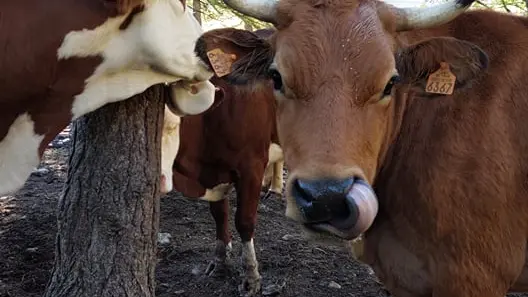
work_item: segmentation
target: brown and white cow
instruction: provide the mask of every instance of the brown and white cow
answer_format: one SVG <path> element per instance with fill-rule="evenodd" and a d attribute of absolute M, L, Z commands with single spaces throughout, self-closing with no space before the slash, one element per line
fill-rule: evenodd
<path fill-rule="evenodd" d="M 226 79 L 240 84 L 267 77 L 274 82 L 279 138 L 290 173 L 286 187 L 287 205 L 286 215 L 312 231 L 351 240 L 364 231 L 365 259 L 395 296 L 465 297 L 470 296 L 502 297 L 509 291 L 524 291 L 528 289 L 527 247 L 528 233 L 528 128 L 526 121 L 528 114 L 528 18 L 485 10 L 465 11 L 473 1 L 457 0 L 426 8 L 403 9 L 375 0 L 265 0 L 245 1 L 233 0 L 226 2 L 238 11 L 275 24 L 277 32 L 266 42 L 250 32 L 231 29 L 216 30 L 205 33 L 198 42 L 207 44 L 205 51 L 198 52 L 204 61 L 209 61 L 204 52 L 219 48 L 226 54 L 236 58 Z"/>
<path fill-rule="evenodd" d="M 156 84 L 169 83 L 172 90 L 172 100 L 167 106 L 180 115 L 200 113 L 211 105 L 214 97 L 214 86 L 207 80 L 214 74 L 194 55 L 194 43 L 203 31 L 182 0 L 57 0 L 51 1 L 29 0 L 2 0 L 0 6 L 0 195 L 15 191 L 22 186 L 39 161 L 46 146 L 69 122 L 108 103 L 124 100 L 137 94 Z M 165 148 L 162 153 L 170 168 L 175 155 L 167 156 L 167 152 L 175 153 L 175 149 Z"/>
<path fill-rule="evenodd" d="M 260 278 L 253 240 L 257 218 L 257 210 L 264 173 L 269 162 L 271 168 L 278 160 L 270 160 L 269 152 L 275 153 L 276 144 L 272 143 L 273 135 L 276 135 L 275 106 L 272 85 L 268 82 L 255 86 L 233 86 L 215 76 L 210 80 L 220 89 L 216 94 L 215 101 L 210 109 L 201 114 L 182 118 L 180 128 L 180 147 L 174 163 L 173 182 L 175 190 L 181 192 L 184 196 L 209 201 L 211 213 L 216 223 L 216 237 L 217 241 L 213 259 L 205 271 L 206 275 L 218 275 L 226 271 L 226 258 L 231 248 L 232 237 L 229 228 L 229 201 L 224 194 L 234 185 L 237 195 L 237 205 L 235 217 L 235 226 L 242 240 L 242 262 L 244 273 L 243 282 L 240 288 L 242 295 L 252 296 L 260 290 Z M 255 33 L 262 37 L 268 34 L 267 30 L 260 30 Z M 274 190 L 282 192 L 282 183 Z"/>

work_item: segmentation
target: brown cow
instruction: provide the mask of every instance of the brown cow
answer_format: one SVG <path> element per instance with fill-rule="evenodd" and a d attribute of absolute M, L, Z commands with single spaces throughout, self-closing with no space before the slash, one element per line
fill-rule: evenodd
<path fill-rule="evenodd" d="M 20 188 L 37 165 L 46 146 L 71 121 L 108 103 L 120 101 L 142 92 L 152 85 L 171 82 L 172 101 L 167 105 L 179 115 L 200 113 L 212 104 L 215 87 L 207 80 L 213 75 L 194 54 L 194 43 L 203 31 L 182 0 L 56 0 L 52 1 L 30 0 L 1 0 L 0 8 L 0 196 Z M 170 168 L 176 152 L 170 148 L 164 148 L 162 153 Z M 173 156 L 166 156 L 167 152 L 173 152 Z"/>
<path fill-rule="evenodd" d="M 232 0 L 229 5 L 241 12 L 275 24 L 277 31 L 266 44 L 251 32 L 231 29 L 206 32 L 197 43 L 206 44 L 197 53 L 207 63 L 206 51 L 219 48 L 236 59 L 226 79 L 240 83 L 267 77 L 274 81 L 279 136 L 290 175 L 286 186 L 287 206 L 286 215 L 313 231 L 350 240 L 365 231 L 365 258 L 395 296 L 471 297 L 502 297 L 509 291 L 528 290 L 527 246 L 528 232 L 528 130 L 525 124 L 528 113 L 528 18 L 485 10 L 465 11 L 473 1 L 457 0 L 426 8 L 401 9 L 376 0 L 288 0 L 244 1 Z"/>
<path fill-rule="evenodd" d="M 216 223 L 216 247 L 213 260 L 204 273 L 211 275 L 217 275 L 225 272 L 227 255 L 231 248 L 231 233 L 229 229 L 229 200 L 224 198 L 226 193 L 233 184 L 237 194 L 237 207 L 235 217 L 235 225 L 242 241 L 242 261 L 244 272 L 244 278 L 240 290 L 243 295 L 252 296 L 260 290 L 260 276 L 253 242 L 261 187 L 268 159 L 269 151 L 273 151 L 272 136 L 276 134 L 275 109 L 275 101 L 271 84 L 267 83 L 254 87 L 232 86 L 214 76 L 211 81 L 221 90 L 216 93 L 215 101 L 210 109 L 201 114 L 182 118 L 180 128 L 180 147 L 174 163 L 173 179 L 174 189 L 191 198 L 199 198 L 210 202 L 211 213 Z M 262 37 L 268 35 L 268 30 L 260 30 L 255 33 Z"/>

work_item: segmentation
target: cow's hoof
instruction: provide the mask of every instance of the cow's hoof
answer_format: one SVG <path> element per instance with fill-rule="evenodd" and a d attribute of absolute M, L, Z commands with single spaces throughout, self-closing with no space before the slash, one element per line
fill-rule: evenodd
<path fill-rule="evenodd" d="M 271 191 L 267 191 L 264 195 L 261 196 L 261 199 L 273 199 L 282 200 L 282 195 L 276 192 Z"/>
<path fill-rule="evenodd" d="M 241 297 L 247 297 L 254 296 L 260 291 L 261 287 L 261 278 L 259 277 L 257 278 L 246 278 L 240 286 L 239 284 L 239 292 Z"/>
<path fill-rule="evenodd" d="M 227 275 L 229 271 L 228 266 L 224 263 L 220 261 L 214 260 L 209 263 L 204 273 L 208 276 L 211 277 L 223 277 Z"/>

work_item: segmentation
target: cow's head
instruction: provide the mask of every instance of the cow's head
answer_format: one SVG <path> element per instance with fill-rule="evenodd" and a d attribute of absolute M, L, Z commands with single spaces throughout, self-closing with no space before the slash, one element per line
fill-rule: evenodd
<path fill-rule="evenodd" d="M 227 4 L 240 12 L 274 24 L 277 31 L 267 42 L 250 32 L 232 29 L 211 30 L 198 39 L 196 52 L 204 61 L 209 62 L 207 52 L 219 48 L 233 60 L 231 72 L 224 77 L 235 83 L 246 83 L 259 79 L 273 79 L 278 108 L 277 115 L 280 140 L 290 172 L 287 188 L 287 216 L 301 222 L 310 230 L 323 231 L 348 240 L 367 230 L 375 218 L 378 208 L 377 199 L 371 187 L 392 136 L 395 114 L 403 106 L 406 92 L 423 92 L 429 74 L 439 69 L 440 63 L 445 62 L 457 78 L 455 92 L 462 90 L 487 64 L 487 55 L 474 44 L 452 38 L 429 38 L 415 44 L 407 44 L 401 32 L 432 27 L 448 22 L 468 8 L 473 0 L 458 0 L 427 8 L 402 9 L 374 0 L 258 0 L 252 1 L 232 0 Z"/>

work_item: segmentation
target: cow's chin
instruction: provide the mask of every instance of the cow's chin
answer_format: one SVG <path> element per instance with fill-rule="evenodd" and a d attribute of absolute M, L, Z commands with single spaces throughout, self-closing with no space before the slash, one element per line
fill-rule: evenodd
<path fill-rule="evenodd" d="M 302 223 L 303 229 L 310 239 L 316 239 L 326 241 L 338 239 L 341 240 L 353 240 L 357 238 L 371 226 L 378 212 L 378 200 L 373 190 L 370 186 L 363 182 L 354 184 L 347 195 L 347 203 L 350 208 L 355 208 L 356 211 L 352 212 L 347 218 L 339 219 L 333 219 L 326 222 L 306 223 L 296 215 L 292 215 L 291 212 L 288 216 Z M 355 213 L 358 215 L 353 215 Z"/>

